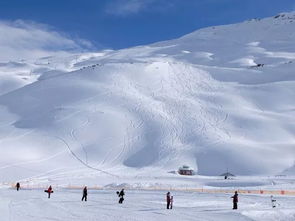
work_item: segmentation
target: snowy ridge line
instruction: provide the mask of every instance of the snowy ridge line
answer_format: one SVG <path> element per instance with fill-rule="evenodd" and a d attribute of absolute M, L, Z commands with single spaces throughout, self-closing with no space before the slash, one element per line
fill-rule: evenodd
<path fill-rule="evenodd" d="M 282 195 L 295 196 L 295 190 L 268 190 L 258 189 L 260 190 L 250 189 L 252 190 L 234 188 L 232 189 L 216 189 L 194 188 L 178 188 L 172 187 L 168 188 L 160 187 L 124 187 L 120 186 L 116 187 L 105 187 L 97 185 L 91 186 L 86 185 L 89 190 L 117 190 L 121 188 L 125 188 L 123 189 L 128 190 L 157 191 L 171 191 L 190 192 L 207 193 L 211 194 L 226 193 L 231 194 L 235 191 L 239 191 L 237 192 L 241 194 L 270 195 Z M 54 189 L 61 189 L 80 190 L 84 188 L 86 186 L 72 185 L 53 185 L 55 184 L 51 185 Z M 47 189 L 49 185 L 34 185 L 24 184 L 26 185 L 22 185 L 22 189 L 26 190 L 33 189 Z M 15 184 L 9 184 L 10 188 L 15 188 Z"/>

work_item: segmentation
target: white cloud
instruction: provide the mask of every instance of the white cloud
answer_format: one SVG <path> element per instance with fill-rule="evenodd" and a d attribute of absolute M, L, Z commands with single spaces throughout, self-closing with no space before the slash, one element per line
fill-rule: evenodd
<path fill-rule="evenodd" d="M 124 16 L 132 14 L 136 14 L 148 8 L 148 6 L 152 3 L 156 1 L 154 0 L 116 0 L 106 5 L 106 12 L 109 14 L 120 16 Z"/>
<path fill-rule="evenodd" d="M 73 40 L 58 32 L 46 25 L 20 20 L 11 22 L 5 21 L 0 21 L 0 61 L 16 60 L 21 59 L 30 59 L 38 57 L 51 55 L 62 52 L 79 51 L 88 48 L 93 47 L 91 43 L 85 40 L 77 39 Z"/>

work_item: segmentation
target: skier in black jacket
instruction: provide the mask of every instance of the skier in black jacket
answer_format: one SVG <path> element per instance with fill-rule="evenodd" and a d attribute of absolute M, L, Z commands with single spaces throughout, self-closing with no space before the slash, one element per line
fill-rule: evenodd
<path fill-rule="evenodd" d="M 235 193 L 231 198 L 233 198 L 233 208 L 234 210 L 238 209 L 238 194 L 236 190 Z"/>
<path fill-rule="evenodd" d="M 20 183 L 18 181 L 16 185 L 17 191 L 19 191 L 20 187 Z"/>
<path fill-rule="evenodd" d="M 83 200 L 87 201 L 87 193 L 88 195 L 87 190 L 87 186 L 85 186 L 83 190 L 82 202 Z"/>
<path fill-rule="evenodd" d="M 117 192 L 119 199 L 119 203 L 122 204 L 124 200 L 124 197 L 125 193 L 123 188 L 120 192 Z"/>
<path fill-rule="evenodd" d="M 171 203 L 171 197 L 170 192 L 167 192 L 166 197 L 167 209 L 170 209 Z"/>

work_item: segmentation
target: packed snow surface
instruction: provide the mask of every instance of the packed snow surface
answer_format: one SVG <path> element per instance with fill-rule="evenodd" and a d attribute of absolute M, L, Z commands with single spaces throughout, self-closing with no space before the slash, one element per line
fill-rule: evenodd
<path fill-rule="evenodd" d="M 257 196 L 253 195 L 241 196 L 237 211 L 232 210 L 231 194 L 211 194 L 184 192 L 172 192 L 174 200 L 172 210 L 166 210 L 165 197 L 166 192 L 162 191 L 126 191 L 125 200 L 123 204 L 118 204 L 118 198 L 115 191 L 106 190 L 102 191 L 94 190 L 89 191 L 87 202 L 81 202 L 81 191 L 65 190 L 60 190 L 53 193 L 49 200 L 46 194 L 41 190 L 22 190 L 18 192 L 14 190 L 0 190 L 0 194 L 1 200 L 0 204 L 1 220 L 6 221 L 45 221 L 50 220 L 63 221 L 67 220 L 76 221 L 84 220 L 91 221 L 105 220 L 106 221 L 116 220 L 129 221 L 138 221 L 145 220 L 154 221 L 158 220 L 169 221 L 173 220 L 202 221 L 292 221 L 295 219 L 294 198 L 282 197 L 274 197 L 277 201 L 277 208 L 272 208 L 270 196 Z"/>

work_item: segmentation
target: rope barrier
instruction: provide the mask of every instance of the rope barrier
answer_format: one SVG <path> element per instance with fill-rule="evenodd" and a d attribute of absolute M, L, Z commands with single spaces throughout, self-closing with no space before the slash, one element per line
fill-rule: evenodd
<path fill-rule="evenodd" d="M 261 189 L 257 190 L 253 189 L 249 190 L 245 189 L 213 189 L 195 188 L 191 188 L 157 187 L 127 187 L 121 186 L 115 187 L 117 186 L 111 187 L 105 187 L 97 185 L 92 185 L 94 186 L 87 186 L 89 190 L 117 190 L 121 188 L 123 188 L 126 190 L 160 191 L 173 191 L 196 192 L 200 193 L 219 194 L 230 194 L 236 191 L 241 194 L 245 194 L 268 195 L 282 195 L 295 196 L 295 190 L 265 190 Z M 85 187 L 83 186 L 67 184 L 69 185 L 58 185 L 52 184 L 53 189 L 58 189 L 81 190 Z M 20 189 L 47 189 L 49 185 L 33 184 L 22 184 Z M 15 184 L 11 184 L 7 186 L 10 186 L 11 188 L 15 188 Z"/>

